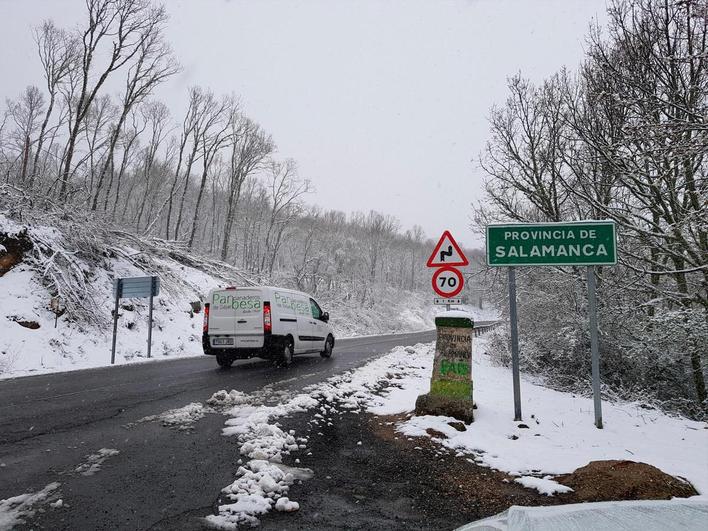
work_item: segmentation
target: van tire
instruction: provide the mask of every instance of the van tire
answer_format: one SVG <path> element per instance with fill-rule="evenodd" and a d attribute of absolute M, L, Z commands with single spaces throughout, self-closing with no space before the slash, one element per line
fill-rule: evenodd
<path fill-rule="evenodd" d="M 233 363 L 233 358 L 227 355 L 216 354 L 216 359 L 219 366 L 223 369 L 230 369 Z"/>
<path fill-rule="evenodd" d="M 320 352 L 320 356 L 324 358 L 330 358 L 332 355 L 334 341 L 333 336 L 329 335 L 326 340 L 324 348 L 324 350 Z"/>
<path fill-rule="evenodd" d="M 288 367 L 292 364 L 294 352 L 294 347 L 292 339 L 288 337 L 283 341 L 281 345 L 279 354 L 276 360 L 277 365 L 281 367 Z"/>

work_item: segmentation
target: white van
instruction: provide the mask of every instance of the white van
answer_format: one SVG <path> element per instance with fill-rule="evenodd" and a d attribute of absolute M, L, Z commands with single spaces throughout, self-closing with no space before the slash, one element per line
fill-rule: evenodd
<path fill-rule="evenodd" d="M 221 367 L 229 368 L 234 360 L 255 357 L 273 359 L 282 366 L 290 365 L 294 354 L 318 352 L 322 357 L 330 358 L 334 344 L 334 335 L 328 322 L 329 316 L 312 297 L 302 292 L 274 287 L 229 287 L 211 291 L 204 308 L 203 347 L 205 354 L 216 356 L 217 362 Z"/>

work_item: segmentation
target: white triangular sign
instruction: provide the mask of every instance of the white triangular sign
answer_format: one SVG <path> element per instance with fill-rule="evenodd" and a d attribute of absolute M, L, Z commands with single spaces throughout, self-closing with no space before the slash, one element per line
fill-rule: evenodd
<path fill-rule="evenodd" d="M 450 232 L 446 230 L 442 235 L 427 262 L 427 267 L 456 266 L 468 266 L 469 262 Z"/>

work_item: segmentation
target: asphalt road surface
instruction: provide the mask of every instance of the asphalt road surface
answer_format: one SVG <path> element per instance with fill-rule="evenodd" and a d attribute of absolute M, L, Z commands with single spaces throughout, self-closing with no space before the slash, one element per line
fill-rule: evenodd
<path fill-rule="evenodd" d="M 297 356 L 291 368 L 281 370 L 264 360 L 237 361 L 231 371 L 220 370 L 211 356 L 163 361 L 26 377 L 0 381 L 0 500 L 40 490 L 54 482 L 59 482 L 63 508 L 56 510 L 44 507 L 26 520 L 26 529 L 149 529 L 170 521 L 169 527 L 183 527 L 197 515 L 211 512 L 221 489 L 234 480 L 234 463 L 238 456 L 237 442 L 220 434 L 225 421 L 223 415 L 207 415 L 188 433 L 180 433 L 151 422 L 141 423 L 127 430 L 125 426 L 142 418 L 195 402 L 204 403 L 215 391 L 235 389 L 249 394 L 269 384 L 284 390 L 297 390 L 357 366 L 397 346 L 434 341 L 435 332 L 430 332 L 345 339 L 338 340 L 332 359 L 323 359 L 316 355 Z M 102 449 L 114 449 L 120 452 L 108 458 L 96 474 L 80 474 L 77 468 Z"/>

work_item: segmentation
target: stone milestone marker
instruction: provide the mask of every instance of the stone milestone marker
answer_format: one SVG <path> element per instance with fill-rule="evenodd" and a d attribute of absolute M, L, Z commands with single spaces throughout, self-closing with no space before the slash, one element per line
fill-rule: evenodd
<path fill-rule="evenodd" d="M 435 356 L 429 394 L 420 395 L 416 401 L 415 415 L 437 415 L 450 416 L 469 424 L 473 421 L 473 412 L 471 363 L 473 320 L 463 312 L 453 311 L 444 313 L 435 319 L 437 334 Z"/>

